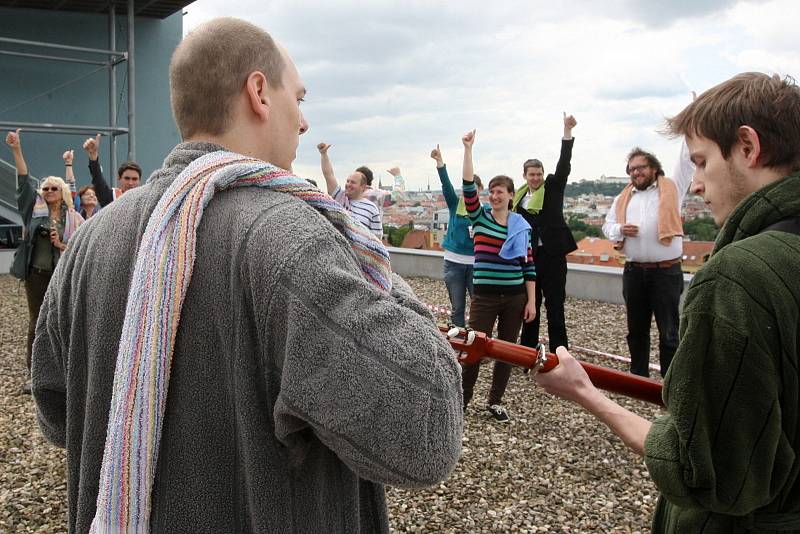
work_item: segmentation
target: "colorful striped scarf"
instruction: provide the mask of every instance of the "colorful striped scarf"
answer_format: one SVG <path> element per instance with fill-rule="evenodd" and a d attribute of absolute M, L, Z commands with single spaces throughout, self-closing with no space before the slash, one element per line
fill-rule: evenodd
<path fill-rule="evenodd" d="M 339 204 L 306 181 L 270 164 L 234 153 L 219 151 L 200 157 L 185 168 L 164 193 L 152 213 L 142 239 L 129 289 L 126 313 L 118 352 L 95 517 L 91 529 L 91 533 L 148 533 L 152 491 L 167 395 L 171 363 L 182 305 L 190 282 L 195 257 L 196 234 L 204 209 L 217 190 L 246 186 L 255 186 L 289 194 L 306 202 L 321 212 L 348 240 L 366 278 L 383 291 L 391 291 L 391 273 L 388 252 L 381 242 L 365 227 L 355 222 Z"/>

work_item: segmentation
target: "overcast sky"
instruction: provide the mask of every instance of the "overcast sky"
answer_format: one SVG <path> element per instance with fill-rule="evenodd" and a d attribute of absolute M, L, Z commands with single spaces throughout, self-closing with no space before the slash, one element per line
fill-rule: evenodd
<path fill-rule="evenodd" d="M 796 37 L 800 8 L 798 0 L 743 2 L 712 0 L 623 0 L 558 2 L 526 1 L 378 1 L 199 0 L 186 7 L 185 31 L 215 16 L 239 16 L 267 30 L 289 50 L 309 91 L 302 108 L 311 130 L 302 136 L 294 171 L 304 177 L 321 178 L 317 142 L 332 143 L 330 154 L 339 180 L 364 163 L 386 182 L 391 180 L 385 169 L 399 164 L 410 189 L 439 186 L 429 150 L 439 142 L 452 177 L 460 177 L 462 152 L 460 135 L 476 127 L 475 172 L 486 178 L 505 173 L 521 183 L 521 164 L 527 158 L 538 157 L 550 173 L 556 164 L 563 127 L 562 110 L 577 116 L 571 180 L 594 179 L 602 175 L 624 175 L 625 155 L 635 144 L 654 151 L 668 170 L 674 168 L 679 144 L 658 134 L 665 116 L 674 115 L 691 100 L 690 90 L 701 92 L 739 72 L 754 70 L 800 77 L 800 42 Z"/>

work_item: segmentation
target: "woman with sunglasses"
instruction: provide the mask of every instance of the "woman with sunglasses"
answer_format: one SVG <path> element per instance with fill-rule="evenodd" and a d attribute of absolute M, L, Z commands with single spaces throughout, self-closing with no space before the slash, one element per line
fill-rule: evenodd
<path fill-rule="evenodd" d="M 12 150 L 18 175 L 18 185 L 16 195 L 20 215 L 23 220 L 23 240 L 17 249 L 11 269 L 11 274 L 24 281 L 30 319 L 28 328 L 26 360 L 29 373 L 31 364 L 31 352 L 39 311 L 54 269 L 70 238 L 84 220 L 74 209 L 71 194 L 68 186 L 61 178 L 53 176 L 45 178 L 38 188 L 36 178 L 29 176 L 27 166 L 23 156 L 18 130 L 7 134 L 6 142 Z M 22 389 L 29 393 L 31 388 L 29 383 Z"/>

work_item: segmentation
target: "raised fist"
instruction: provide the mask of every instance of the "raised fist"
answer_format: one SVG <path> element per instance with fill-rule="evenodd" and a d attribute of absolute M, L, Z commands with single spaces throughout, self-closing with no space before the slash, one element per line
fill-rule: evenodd
<path fill-rule="evenodd" d="M 327 154 L 328 149 L 332 146 L 332 145 L 324 143 L 325 142 L 320 142 L 317 146 L 318 151 L 323 155 Z"/>
<path fill-rule="evenodd" d="M 567 116 L 565 112 L 563 113 L 564 117 L 564 125 L 565 129 L 570 129 L 574 128 L 577 124 L 577 122 L 574 116 L 572 115 Z"/>
<path fill-rule="evenodd" d="M 71 165 L 73 162 L 74 155 L 74 151 L 70 149 L 70 150 L 65 151 L 62 157 L 66 165 Z"/>
<path fill-rule="evenodd" d="M 6 142 L 12 149 L 16 149 L 20 147 L 20 140 L 19 135 L 20 129 L 18 129 L 14 132 L 8 132 L 6 138 Z"/>
<path fill-rule="evenodd" d="M 99 148 L 100 146 L 101 134 L 98 133 L 95 138 L 88 138 L 83 144 L 83 148 L 86 152 L 90 160 L 95 161 L 98 159 Z"/>
<path fill-rule="evenodd" d="M 473 146 L 475 138 L 476 131 L 477 130 L 473 129 L 462 136 L 462 142 L 466 148 L 470 148 Z"/>
<path fill-rule="evenodd" d="M 432 158 L 438 162 L 442 162 L 442 157 L 439 145 L 438 143 L 436 147 L 431 151 L 430 156 Z"/>

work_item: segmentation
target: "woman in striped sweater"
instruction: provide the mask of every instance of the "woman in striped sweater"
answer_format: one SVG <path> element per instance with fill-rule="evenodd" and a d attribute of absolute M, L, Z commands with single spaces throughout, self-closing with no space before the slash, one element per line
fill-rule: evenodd
<path fill-rule="evenodd" d="M 475 136 L 475 129 L 461 137 L 464 145 L 463 180 L 463 193 L 467 210 L 474 232 L 474 249 L 475 261 L 473 271 L 474 296 L 471 301 L 469 324 L 472 329 L 491 335 L 496 320 L 499 339 L 516 343 L 523 320 L 530 323 L 535 317 L 535 266 L 530 245 L 530 226 L 521 215 L 510 211 L 514 193 L 513 181 L 507 176 L 496 176 L 489 183 L 488 188 L 491 211 L 481 206 L 473 179 L 472 148 Z M 509 422 L 509 416 L 501 402 L 511 373 L 511 365 L 501 362 L 495 362 L 487 409 L 498 422 Z M 464 365 L 462 376 L 465 409 L 472 396 L 480 364 Z"/>

